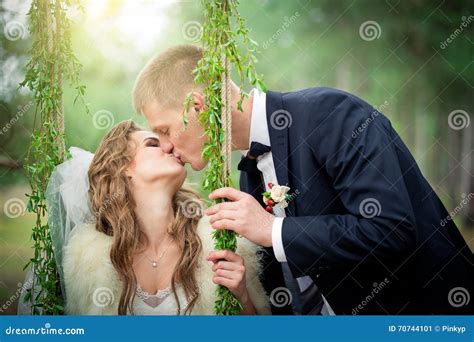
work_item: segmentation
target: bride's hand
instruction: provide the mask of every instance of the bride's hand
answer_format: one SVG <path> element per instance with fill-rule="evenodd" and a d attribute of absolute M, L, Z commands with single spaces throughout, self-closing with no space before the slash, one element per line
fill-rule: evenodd
<path fill-rule="evenodd" d="M 214 272 L 213 282 L 226 287 L 234 294 L 244 307 L 249 303 L 249 296 L 247 290 L 245 276 L 246 274 L 244 260 L 242 257 L 231 251 L 228 250 L 212 251 L 207 258 L 207 260 L 211 261 L 215 264 L 211 267 Z"/>

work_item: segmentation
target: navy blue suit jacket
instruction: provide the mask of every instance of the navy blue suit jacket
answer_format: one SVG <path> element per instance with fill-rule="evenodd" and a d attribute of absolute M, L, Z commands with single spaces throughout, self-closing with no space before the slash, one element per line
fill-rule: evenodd
<path fill-rule="evenodd" d="M 310 275 L 337 314 L 473 314 L 472 299 L 468 305 L 458 306 L 452 299 L 458 286 L 474 296 L 473 255 L 439 198 L 425 179 L 409 151 L 384 115 L 359 98 L 346 92 L 328 88 L 312 88 L 290 93 L 268 92 L 266 101 L 268 126 L 274 163 L 279 184 L 289 186 L 294 197 L 287 208 L 282 230 L 283 243 L 288 262 L 294 276 Z M 268 294 L 277 287 L 285 286 L 279 262 L 275 259 L 272 248 L 266 248 L 263 255 L 264 265 L 262 281 Z M 263 189 L 261 174 L 242 172 L 240 180 L 241 190 L 253 194 L 262 205 L 261 193 Z M 289 307 L 273 307 L 273 314 L 291 314 Z"/>

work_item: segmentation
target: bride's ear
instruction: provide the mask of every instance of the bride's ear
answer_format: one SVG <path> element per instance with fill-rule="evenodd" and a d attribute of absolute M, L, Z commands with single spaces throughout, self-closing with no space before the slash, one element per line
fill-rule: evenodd
<path fill-rule="evenodd" d="M 129 179 L 130 179 L 134 178 L 132 176 L 132 172 L 130 168 L 129 167 L 125 169 L 124 172 L 125 176 Z"/>

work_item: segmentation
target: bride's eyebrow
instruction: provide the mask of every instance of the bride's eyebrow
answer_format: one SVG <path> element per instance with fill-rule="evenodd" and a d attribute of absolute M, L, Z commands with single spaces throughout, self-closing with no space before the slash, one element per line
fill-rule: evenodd
<path fill-rule="evenodd" d="M 149 140 L 153 140 L 159 143 L 160 142 L 158 138 L 157 137 L 149 136 L 151 137 L 146 137 L 143 141 L 143 143 L 145 143 Z"/>

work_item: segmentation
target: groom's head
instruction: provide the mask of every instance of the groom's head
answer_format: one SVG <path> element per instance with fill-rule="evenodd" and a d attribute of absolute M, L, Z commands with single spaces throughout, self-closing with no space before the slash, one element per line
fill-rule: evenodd
<path fill-rule="evenodd" d="M 196 67 L 203 54 L 202 48 L 192 45 L 180 45 L 171 48 L 150 60 L 140 73 L 136 81 L 133 91 L 133 101 L 136 112 L 144 115 L 151 129 L 158 134 L 164 146 L 170 146 L 168 152 L 172 152 L 184 162 L 189 163 L 194 170 L 202 170 L 208 162 L 202 159 L 201 154 L 206 138 L 204 131 L 197 119 L 199 113 L 204 107 L 204 98 L 202 94 L 203 87 L 194 88 L 192 103 L 187 113 L 188 125 L 184 130 L 182 117 L 185 100 L 189 93 L 193 91 L 194 83 L 193 71 Z"/>

